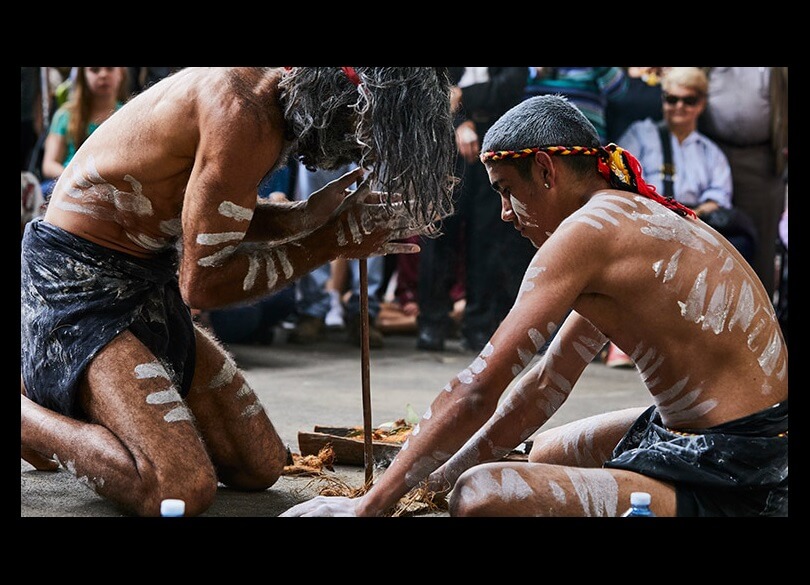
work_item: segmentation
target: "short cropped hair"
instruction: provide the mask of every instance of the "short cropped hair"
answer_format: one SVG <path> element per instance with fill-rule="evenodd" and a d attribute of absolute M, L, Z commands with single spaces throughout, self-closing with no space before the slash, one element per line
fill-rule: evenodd
<path fill-rule="evenodd" d="M 484 137 L 481 152 L 496 151 L 516 151 L 527 148 L 558 146 L 596 148 L 600 146 L 598 134 L 594 126 L 575 105 L 562 95 L 542 95 L 527 99 L 510 109 L 493 124 Z M 578 172 L 589 172 L 596 168 L 596 157 L 584 156 L 565 157 L 563 164 L 568 164 Z M 528 177 L 531 158 L 503 160 L 503 162 L 515 165 L 524 177 Z"/>

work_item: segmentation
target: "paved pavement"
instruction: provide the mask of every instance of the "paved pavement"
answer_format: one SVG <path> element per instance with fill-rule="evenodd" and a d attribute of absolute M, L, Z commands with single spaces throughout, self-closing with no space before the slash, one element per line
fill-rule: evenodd
<path fill-rule="evenodd" d="M 281 437 L 294 453 L 299 453 L 298 432 L 312 432 L 315 425 L 343 427 L 363 425 L 361 352 L 359 348 L 349 344 L 341 332 L 329 332 L 326 340 L 312 346 L 299 346 L 286 343 L 286 332 L 279 329 L 272 346 L 229 346 L 271 417 Z M 369 369 L 372 421 L 373 426 L 405 417 L 410 405 L 420 416 L 445 384 L 470 363 L 475 354 L 462 351 L 457 341 L 450 340 L 444 352 L 426 352 L 415 349 L 415 337 L 408 335 L 387 335 L 384 349 L 371 349 Z M 122 513 L 89 489 L 67 471 L 38 472 L 21 459 L 21 517 L 121 517 Z M 595 361 L 586 370 L 569 399 L 546 425 L 550 427 L 608 410 L 648 404 L 649 399 L 635 369 L 613 369 Z M 251 517 L 276 516 L 293 505 L 315 495 L 323 485 L 309 477 L 284 476 L 272 487 L 264 492 L 246 494 L 220 487 L 216 502 L 204 515 L 210 517 Z M 365 475 L 365 467 L 337 465 L 334 475 L 349 486 L 361 488 Z M 427 515 L 446 516 L 443 512 Z"/>

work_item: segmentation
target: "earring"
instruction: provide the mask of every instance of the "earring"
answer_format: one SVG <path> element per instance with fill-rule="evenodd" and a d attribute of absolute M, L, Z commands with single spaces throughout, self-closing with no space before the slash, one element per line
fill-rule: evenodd
<path fill-rule="evenodd" d="M 544 186 L 546 189 L 550 189 L 550 185 L 547 181 L 546 183 L 545 181 Z"/>

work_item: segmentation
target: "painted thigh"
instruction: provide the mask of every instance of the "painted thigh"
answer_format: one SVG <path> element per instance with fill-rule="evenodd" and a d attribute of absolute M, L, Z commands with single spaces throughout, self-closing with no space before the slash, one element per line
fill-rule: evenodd
<path fill-rule="evenodd" d="M 644 406 L 599 414 L 543 431 L 535 436 L 529 458 L 531 462 L 582 467 L 601 467 L 604 462 L 611 458 L 612 451 L 638 417 L 644 410 Z"/>
<path fill-rule="evenodd" d="M 196 367 L 192 386 L 186 400 L 193 413 L 217 471 L 220 481 L 230 486 L 245 489 L 264 489 L 275 483 L 283 470 L 286 459 L 286 449 L 258 398 L 248 384 L 232 357 L 206 330 L 195 327 L 197 348 Z"/>
<path fill-rule="evenodd" d="M 126 449 L 127 459 L 119 462 L 121 467 L 131 466 L 143 480 L 153 479 L 163 484 L 173 482 L 188 483 L 190 477 L 201 478 L 206 476 L 215 485 L 214 471 L 190 412 L 165 368 L 147 348 L 130 331 L 124 331 L 99 352 L 87 368 L 80 391 L 79 400 L 91 423 L 95 423 L 108 430 Z"/>
<path fill-rule="evenodd" d="M 674 488 L 666 483 L 625 470 L 582 468 L 543 464 L 510 462 L 485 464 L 470 469 L 461 476 L 455 486 L 450 499 L 450 513 L 454 516 L 517 516 L 540 517 L 613 517 L 621 515 L 629 506 L 630 492 L 645 491 L 651 493 L 654 512 L 660 516 L 675 516 L 676 500 Z"/>

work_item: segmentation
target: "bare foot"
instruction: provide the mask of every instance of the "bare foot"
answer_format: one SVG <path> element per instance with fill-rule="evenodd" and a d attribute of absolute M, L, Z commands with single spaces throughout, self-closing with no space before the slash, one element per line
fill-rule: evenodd
<path fill-rule="evenodd" d="M 26 461 L 38 470 L 43 471 L 55 471 L 59 466 L 58 462 L 45 456 L 38 452 L 26 447 L 21 446 L 21 458 Z"/>

